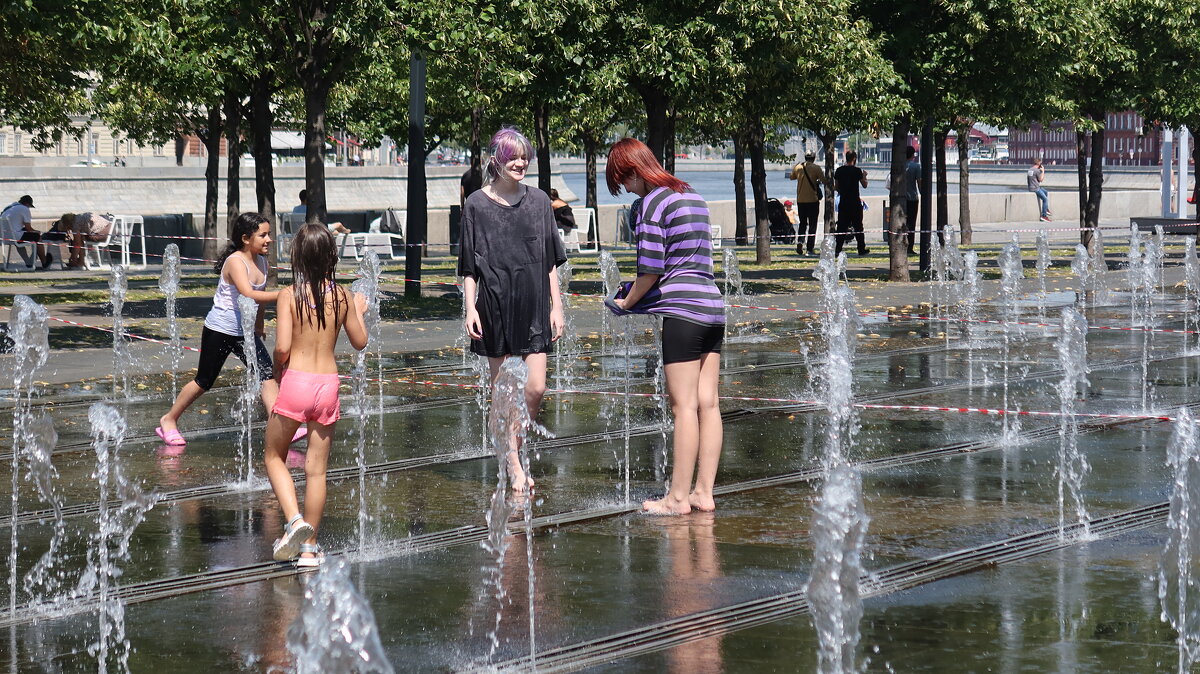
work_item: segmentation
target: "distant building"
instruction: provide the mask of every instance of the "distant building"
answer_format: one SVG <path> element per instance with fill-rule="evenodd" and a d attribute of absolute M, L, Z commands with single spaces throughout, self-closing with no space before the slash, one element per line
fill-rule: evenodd
<path fill-rule="evenodd" d="M 1107 165 L 1156 165 L 1160 164 L 1161 144 L 1161 135 L 1155 125 L 1149 124 L 1137 113 L 1129 111 L 1106 114 L 1105 148 L 1103 163 Z M 1037 157 L 1042 157 L 1047 165 L 1076 163 L 1076 137 L 1073 124 L 1069 122 L 1053 122 L 1047 125 L 1033 122 L 1028 130 L 1014 130 L 1009 137 L 1009 159 L 1010 163 L 1029 164 Z"/>
<path fill-rule="evenodd" d="M 79 138 L 68 137 L 43 150 L 36 149 L 33 144 L 34 135 L 12 126 L 0 126 L 0 165 L 31 165 L 52 166 L 87 165 L 89 161 L 95 165 L 111 165 L 119 156 L 128 163 L 132 158 L 148 165 L 161 165 L 168 162 L 174 164 L 174 146 L 154 145 L 143 145 L 114 132 L 104 124 L 94 121 L 89 125 L 84 118 L 76 121 L 81 133 Z"/>

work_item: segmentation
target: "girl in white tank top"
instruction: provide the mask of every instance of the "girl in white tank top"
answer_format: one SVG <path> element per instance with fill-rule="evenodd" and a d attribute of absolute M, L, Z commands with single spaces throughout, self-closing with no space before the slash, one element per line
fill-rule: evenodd
<path fill-rule="evenodd" d="M 220 275 L 212 309 L 206 318 L 202 335 L 200 359 L 196 379 L 184 386 L 170 410 L 162 416 L 156 432 L 168 446 L 182 446 L 187 443 L 177 428 L 178 419 L 191 404 L 213 385 L 225 361 L 231 353 L 245 361 L 243 340 L 247 338 L 254 339 L 261 382 L 261 396 L 268 411 L 272 408 L 278 393 L 278 386 L 272 376 L 270 356 L 262 340 L 264 332 L 262 304 L 276 302 L 278 291 L 266 291 L 266 257 L 272 240 L 268 221 L 256 213 L 243 213 L 235 221 L 231 229 L 231 241 L 214 268 Z M 254 336 L 243 335 L 238 300 L 242 294 L 260 304 Z"/>

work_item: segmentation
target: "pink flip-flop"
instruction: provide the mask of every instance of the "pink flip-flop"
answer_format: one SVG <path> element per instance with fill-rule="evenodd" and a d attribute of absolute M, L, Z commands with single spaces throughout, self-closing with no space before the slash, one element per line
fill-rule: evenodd
<path fill-rule="evenodd" d="M 161 427 L 157 427 L 155 432 L 166 445 L 173 446 L 182 446 L 188 444 L 176 428 L 169 431 L 164 432 Z"/>
<path fill-rule="evenodd" d="M 308 433 L 308 429 L 304 426 L 298 427 L 291 440 L 289 444 L 293 444 L 306 437 Z"/>

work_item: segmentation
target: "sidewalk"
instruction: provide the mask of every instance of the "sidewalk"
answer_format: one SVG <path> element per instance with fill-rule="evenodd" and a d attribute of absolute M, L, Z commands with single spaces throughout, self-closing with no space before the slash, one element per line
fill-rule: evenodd
<path fill-rule="evenodd" d="M 852 286 L 861 311 L 914 308 L 929 300 L 931 287 L 925 282 L 896 283 L 879 280 L 855 280 L 855 272 L 886 273 L 886 256 L 877 232 L 867 245 L 880 255 L 861 261 L 854 254 L 847 257 Z M 459 318 L 384 322 L 382 333 L 384 353 L 411 354 L 455 348 L 462 330 Z M 111 334 L 96 330 L 93 348 L 55 350 L 40 379 L 55 384 L 107 378 L 112 371 Z M 819 309 L 820 299 L 816 292 L 750 294 L 746 304 L 758 307 L 774 307 L 782 310 L 731 308 L 730 319 L 735 322 L 789 323 L 813 316 L 811 310 Z M 29 282 L 1 288 L 0 321 L 7 323 L 12 295 L 21 294 L 38 295 L 55 290 L 44 281 L 94 276 L 96 283 L 87 283 L 88 288 L 107 289 L 107 276 L 102 272 L 37 272 L 4 276 Z M 166 335 L 162 301 L 148 300 L 126 304 L 127 331 L 136 334 Z M 102 328 L 112 328 L 108 305 L 103 303 L 48 304 L 50 316 Z M 166 372 L 170 365 L 164 346 L 133 339 L 129 349 L 133 376 Z M 178 308 L 184 345 L 198 346 L 200 327 L 211 303 L 210 296 L 179 298 Z M 601 304 L 598 297 L 570 297 L 567 302 L 576 334 L 586 337 L 601 329 Z M 804 279 L 811 278 L 814 258 L 798 258 L 790 247 L 775 247 L 776 259 L 797 261 L 794 270 L 743 271 L 747 282 L 781 273 Z M 1010 240 L 1010 235 L 999 228 L 981 224 L 976 226 L 975 244 L 993 248 Z M 1066 247 L 1078 241 L 1078 232 L 1058 232 L 1051 240 L 1060 271 L 1068 257 Z M 1072 291 L 1074 279 L 1060 275 L 1048 280 L 1049 291 Z M 985 280 L 980 282 L 981 295 L 986 299 L 998 294 L 999 280 Z M 1032 259 L 1033 233 L 1020 234 L 1026 262 Z M 1123 272 L 1113 270 L 1106 275 L 1111 288 L 1125 284 Z M 180 366 L 185 371 L 196 366 L 196 353 L 185 351 Z M 596 281 L 577 281 L 576 292 L 595 293 Z M 382 285 L 385 292 L 403 294 L 402 282 Z M 1172 284 L 1182 277 L 1182 269 L 1167 268 Z M 1037 292 L 1038 279 L 1026 279 L 1025 292 Z M 1118 232 L 1106 232 L 1106 243 L 1118 246 Z M 1123 255 L 1109 255 L 1110 269 L 1123 263 Z M 1029 223 L 1034 231 L 1041 224 L 1052 230 L 1062 223 Z M 157 287 L 155 282 L 139 281 L 135 287 Z M 917 278 L 916 258 L 910 258 L 913 279 Z M 444 290 L 434 287 L 428 293 L 432 296 L 444 295 Z M 51 322 L 51 331 L 64 329 L 64 323 Z M 1121 226 L 1117 221 L 1104 221 L 1103 226 Z M 457 306 L 458 298 L 448 297 L 444 300 Z M 0 356 L 1 365 L 11 356 Z M 750 250 L 741 249 L 743 260 Z M 1027 265 L 1026 275 L 1034 275 Z M 152 271 L 136 273 L 143 277 Z"/>

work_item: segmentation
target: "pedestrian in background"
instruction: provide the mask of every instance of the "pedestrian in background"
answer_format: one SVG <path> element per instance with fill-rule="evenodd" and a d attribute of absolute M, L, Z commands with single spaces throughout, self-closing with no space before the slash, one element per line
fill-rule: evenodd
<path fill-rule="evenodd" d="M 858 256 L 866 256 L 870 253 L 865 244 L 865 237 L 863 229 L 863 204 L 861 198 L 860 187 L 868 187 L 867 173 L 856 165 L 858 153 L 848 150 L 845 154 L 846 164 L 838 168 L 834 173 L 835 188 L 840 195 L 840 203 L 838 207 L 838 223 L 836 241 L 836 252 L 840 253 L 846 241 L 853 237 L 857 240 Z"/>
<path fill-rule="evenodd" d="M 1043 165 L 1043 161 L 1040 157 L 1034 159 L 1033 165 L 1027 173 L 1027 181 L 1029 191 L 1033 192 L 1038 199 L 1040 212 L 1040 221 L 1044 222 L 1048 222 L 1052 221 L 1048 201 L 1048 194 L 1046 190 L 1042 185 L 1045 178 L 1045 173 Z"/>
<path fill-rule="evenodd" d="M 797 181 L 797 254 L 804 254 L 805 249 L 810 257 L 814 252 L 820 201 L 823 195 L 821 185 L 825 179 L 823 171 L 815 163 L 815 153 L 807 152 L 804 156 L 804 162 L 796 164 L 788 178 Z"/>

